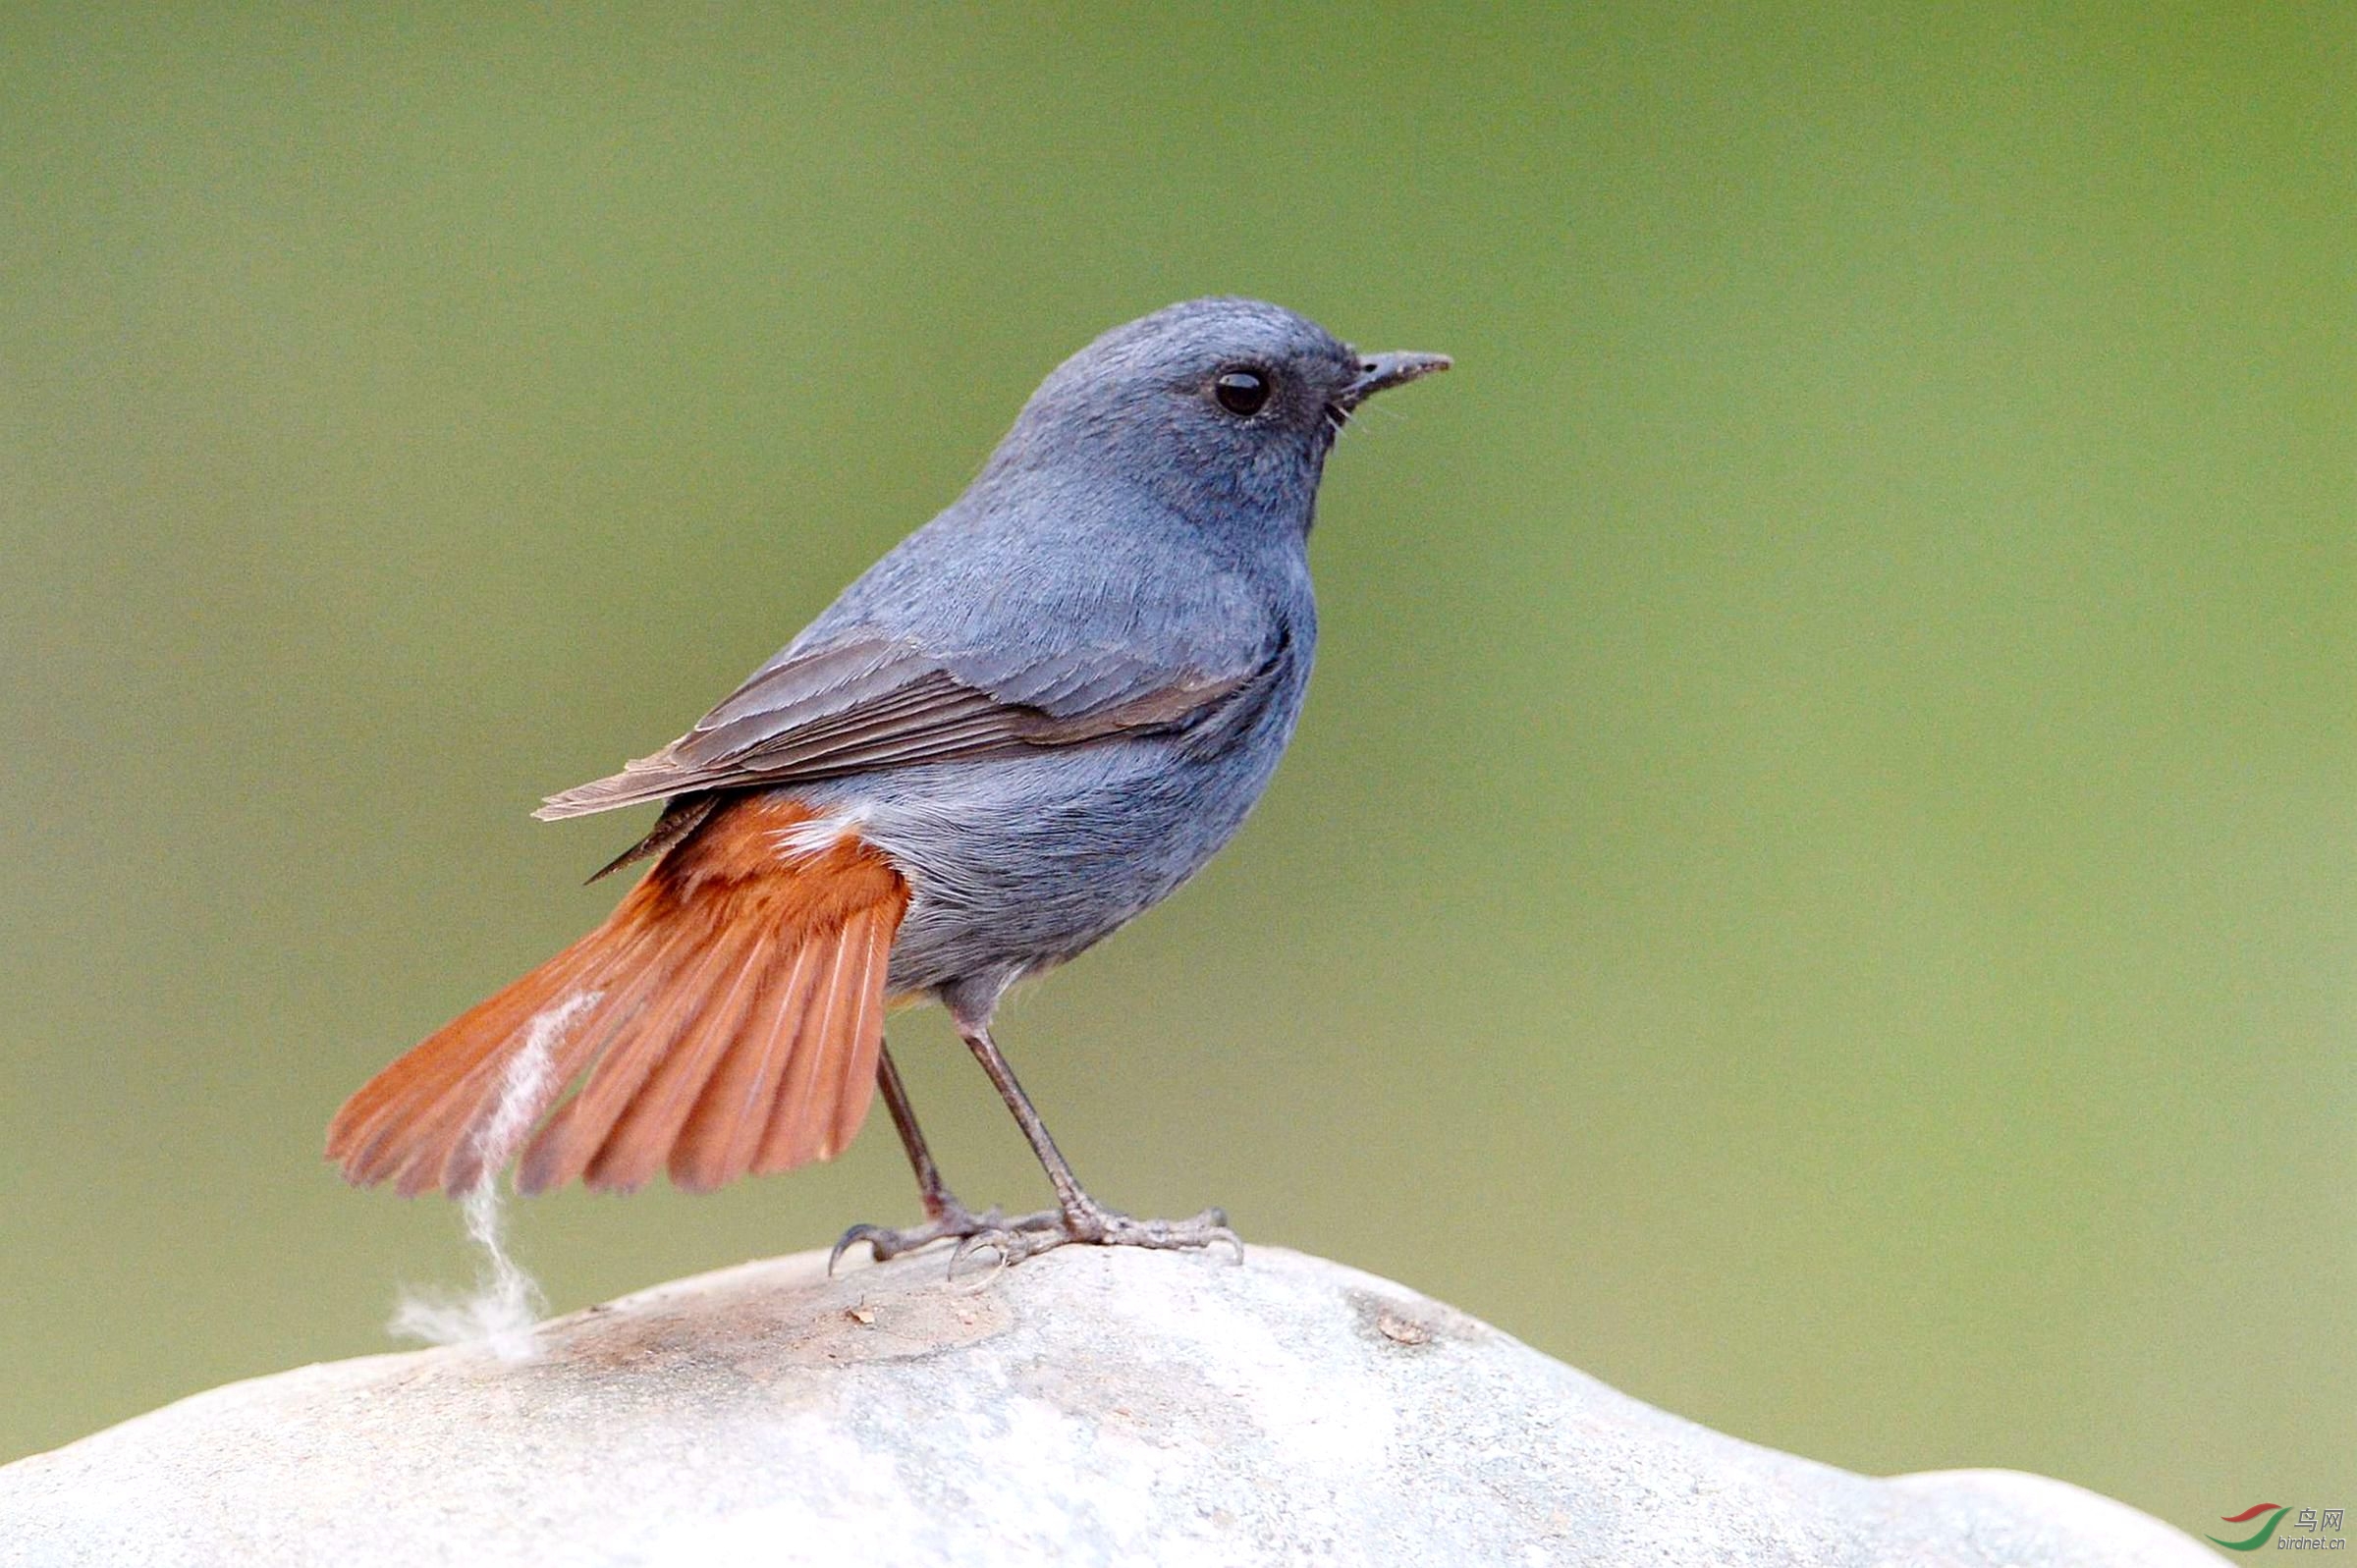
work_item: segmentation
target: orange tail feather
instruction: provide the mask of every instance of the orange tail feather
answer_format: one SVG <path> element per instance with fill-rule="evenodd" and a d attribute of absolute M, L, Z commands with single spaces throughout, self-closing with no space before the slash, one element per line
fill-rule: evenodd
<path fill-rule="evenodd" d="M 428 1038 L 354 1094 L 330 1125 L 327 1153 L 357 1185 L 391 1181 L 403 1192 L 465 1192 L 522 1146 L 518 1186 L 540 1192 L 578 1177 L 599 1188 L 635 1189 L 668 1165 L 675 1182 L 693 1191 L 836 1156 L 858 1129 L 873 1097 L 889 952 L 910 893 L 883 853 L 850 836 L 819 851 L 788 857 L 778 835 L 815 814 L 795 801 L 749 799 L 724 806 L 667 853 L 597 930 Z M 585 1071 L 579 1091 L 551 1115 L 548 1108 Z"/>

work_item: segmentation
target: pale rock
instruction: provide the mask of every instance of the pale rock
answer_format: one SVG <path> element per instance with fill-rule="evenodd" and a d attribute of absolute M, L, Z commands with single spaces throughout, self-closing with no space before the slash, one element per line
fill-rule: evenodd
<path fill-rule="evenodd" d="M 798 1255 L 680 1281 L 542 1325 L 523 1365 L 465 1346 L 318 1365 L 207 1392 L 0 1471 L 0 1563 L 47 1568 L 426 1568 L 847 1564 L 1415 1565 L 1495 1564 L 2136 1565 L 2215 1563 L 2191 1539 L 2117 1503 L 2056 1481 L 1997 1471 L 1868 1478 L 1737 1441 L 1644 1405 L 1479 1322 L 1388 1281 L 1283 1249 L 1256 1247 L 1240 1269 L 1221 1256 L 1071 1248 L 954 1283 L 938 1251 L 826 1279 L 821 1255 Z"/>

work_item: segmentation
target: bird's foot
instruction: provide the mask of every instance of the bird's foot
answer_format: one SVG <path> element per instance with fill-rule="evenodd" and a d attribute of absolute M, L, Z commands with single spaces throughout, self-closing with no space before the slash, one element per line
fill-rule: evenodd
<path fill-rule="evenodd" d="M 948 1271 L 954 1278 L 968 1260 L 987 1254 L 994 1259 L 992 1272 L 1067 1244 L 1137 1247 L 1156 1250 L 1191 1250 L 1223 1245 L 1233 1248 L 1235 1263 L 1243 1262 L 1243 1242 L 1229 1225 L 1225 1212 L 1215 1207 L 1186 1220 L 1141 1219 L 1101 1207 L 1084 1198 L 1079 1205 L 1008 1218 L 997 1205 L 977 1215 L 951 1198 L 924 1224 L 897 1229 L 862 1223 L 850 1227 L 837 1242 L 829 1258 L 829 1274 L 851 1246 L 866 1243 L 875 1262 L 885 1262 L 944 1240 L 956 1240 Z"/>
<path fill-rule="evenodd" d="M 1243 1261 L 1243 1242 L 1228 1224 L 1226 1213 L 1216 1207 L 1186 1220 L 1140 1219 L 1099 1206 L 1087 1199 L 1068 1210 L 1027 1217 L 1011 1224 L 979 1229 L 962 1237 L 951 1258 L 950 1271 L 954 1277 L 962 1262 L 984 1252 L 995 1254 L 1000 1269 L 1067 1244 L 1137 1247 L 1158 1250 L 1193 1250 L 1219 1245 L 1233 1247 L 1236 1264 Z"/>
<path fill-rule="evenodd" d="M 967 1210 L 954 1198 L 948 1198 L 924 1224 L 897 1229 L 863 1223 L 850 1226 L 834 1245 L 827 1270 L 831 1276 L 844 1254 L 852 1246 L 863 1243 L 869 1247 L 873 1261 L 879 1264 L 946 1239 L 959 1240 L 959 1252 L 953 1255 L 952 1271 L 969 1242 L 985 1237 L 1019 1236 L 1061 1225 L 1065 1217 L 1054 1210 L 1009 1218 L 997 1205 L 978 1215 Z"/>

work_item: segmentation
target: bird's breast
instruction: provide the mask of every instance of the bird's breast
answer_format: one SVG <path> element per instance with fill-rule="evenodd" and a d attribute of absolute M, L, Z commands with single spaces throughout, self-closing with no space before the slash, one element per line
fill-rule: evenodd
<path fill-rule="evenodd" d="M 850 833 L 883 852 L 909 883 L 913 898 L 893 955 L 893 990 L 925 990 L 981 972 L 1019 972 L 1072 956 L 1176 891 L 1233 837 L 1268 783 L 1291 727 L 1290 716 L 1270 711 L 1233 744 L 1212 753 L 1186 747 L 1183 736 L 1160 736 L 893 772 L 798 791 L 823 813 L 809 834 Z"/>

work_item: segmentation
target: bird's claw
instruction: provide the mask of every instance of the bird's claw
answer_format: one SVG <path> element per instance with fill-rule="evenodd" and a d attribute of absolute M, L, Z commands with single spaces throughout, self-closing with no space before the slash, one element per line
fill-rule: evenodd
<path fill-rule="evenodd" d="M 1055 1248 L 1073 1244 L 1137 1247 L 1153 1250 L 1192 1250 L 1224 1245 L 1233 1249 L 1234 1262 L 1240 1265 L 1245 1252 L 1240 1238 L 1229 1225 L 1224 1211 L 1213 1209 L 1186 1220 L 1141 1219 L 1092 1205 L 1033 1216 L 1011 1224 L 980 1230 L 962 1239 L 951 1260 L 950 1272 L 954 1278 L 962 1260 L 987 1248 L 999 1258 L 992 1273 Z"/>
<path fill-rule="evenodd" d="M 946 1272 L 947 1277 L 953 1281 L 958 1278 L 960 1265 L 972 1255 L 987 1250 L 994 1254 L 996 1261 L 986 1273 L 976 1276 L 977 1284 L 993 1276 L 1026 1254 L 1014 1239 L 1016 1232 L 1002 1228 L 977 1231 L 961 1238 L 951 1255 Z"/>
<path fill-rule="evenodd" d="M 863 1223 L 850 1227 L 836 1244 L 829 1262 L 829 1274 L 849 1248 L 866 1242 L 876 1263 L 882 1263 L 947 1238 L 956 1240 L 946 1272 L 954 1280 L 966 1260 L 989 1251 L 997 1260 L 983 1279 L 1047 1251 L 1070 1244 L 1136 1247 L 1152 1250 L 1200 1250 L 1223 1245 L 1233 1249 L 1234 1263 L 1242 1264 L 1245 1247 L 1221 1209 L 1212 1208 L 1186 1220 L 1141 1219 L 1085 1202 L 1068 1210 L 1050 1210 L 1009 1219 L 997 1206 L 978 1216 L 955 1206 L 921 1225 L 896 1230 Z"/>
<path fill-rule="evenodd" d="M 953 1201 L 942 1206 L 940 1212 L 921 1225 L 896 1229 L 865 1223 L 852 1225 L 836 1241 L 827 1269 L 831 1277 L 845 1253 L 853 1246 L 865 1242 L 875 1263 L 883 1263 L 949 1238 L 960 1244 L 952 1259 L 952 1271 L 970 1243 L 1011 1231 L 1028 1231 L 1056 1222 L 1060 1217 L 1052 1211 L 1008 1219 L 997 1205 L 977 1216 Z"/>
<path fill-rule="evenodd" d="M 869 1242 L 872 1257 L 880 1263 L 886 1255 L 883 1249 L 892 1239 L 893 1233 L 873 1224 L 862 1222 L 849 1227 L 836 1242 L 831 1250 L 826 1271 L 829 1277 L 833 1276 L 845 1253 L 856 1243 Z"/>
<path fill-rule="evenodd" d="M 1096 1210 L 1090 1217 L 1095 1233 L 1078 1235 L 1069 1238 L 1101 1245 L 1120 1245 L 1161 1250 L 1196 1250 L 1224 1244 L 1233 1250 L 1233 1262 L 1240 1266 L 1244 1260 L 1244 1246 L 1239 1236 L 1229 1224 L 1225 1210 L 1213 1208 L 1185 1220 L 1140 1219 L 1111 1211 Z"/>

